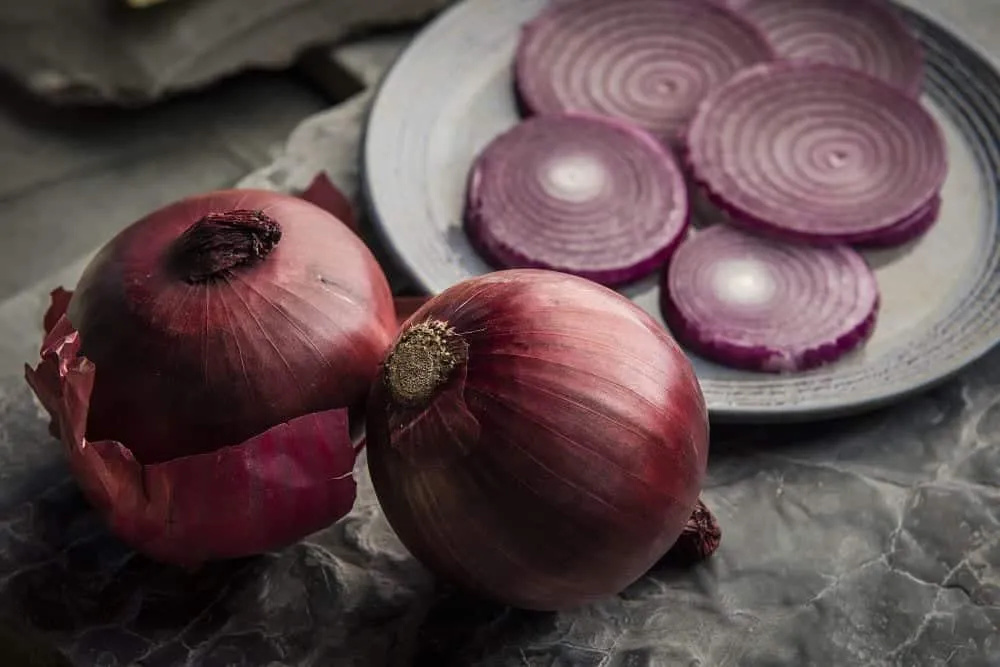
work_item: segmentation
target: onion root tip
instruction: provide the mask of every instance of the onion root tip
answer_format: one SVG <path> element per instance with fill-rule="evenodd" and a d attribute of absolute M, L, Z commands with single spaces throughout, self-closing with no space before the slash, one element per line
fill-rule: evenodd
<path fill-rule="evenodd" d="M 467 346 L 459 334 L 443 321 L 430 320 L 415 324 L 407 329 L 401 336 L 386 359 L 384 378 L 392 400 L 398 405 L 414 408 L 424 407 L 430 401 L 437 389 L 447 381 L 455 368 L 465 362 L 467 355 Z"/>

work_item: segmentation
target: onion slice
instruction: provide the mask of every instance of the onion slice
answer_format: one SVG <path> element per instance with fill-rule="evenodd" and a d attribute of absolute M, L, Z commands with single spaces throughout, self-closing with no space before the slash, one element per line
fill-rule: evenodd
<path fill-rule="evenodd" d="M 781 58 L 829 63 L 863 71 L 912 95 L 919 95 L 922 86 L 923 70 L 922 49 L 917 39 L 891 6 L 881 0 L 745 0 L 739 6 L 739 12 L 762 31 Z"/>
<path fill-rule="evenodd" d="M 672 254 L 688 226 L 689 202 L 682 171 L 672 155 L 651 135 L 618 120 L 582 115 L 532 117 L 495 139 L 479 156 L 470 175 L 465 220 L 468 236 L 479 253 L 498 268 L 546 268 L 580 276 L 607 285 L 625 284 L 653 272 Z"/>
<path fill-rule="evenodd" d="M 757 66 L 742 73 L 706 99 L 692 123 L 687 138 L 687 155 L 694 178 L 706 191 L 710 200 L 730 215 L 735 223 L 795 240 L 819 243 L 866 242 L 931 209 L 948 172 L 945 141 L 934 119 L 918 102 L 884 82 L 850 69 L 819 63 L 783 62 Z"/>
<path fill-rule="evenodd" d="M 576 0 L 554 3 L 525 26 L 516 55 L 516 86 L 521 104 L 527 113 L 548 114 L 567 112 L 587 112 L 620 118 L 642 127 L 664 141 L 675 140 L 704 97 L 744 67 L 772 59 L 773 53 L 762 34 L 736 13 L 724 7 L 700 0 Z"/>
<path fill-rule="evenodd" d="M 879 248 L 894 247 L 918 238 L 930 230 L 937 221 L 941 210 L 942 201 L 940 196 L 935 196 L 923 207 L 910 216 L 892 226 L 867 235 L 863 235 L 854 239 L 853 245 L 868 248 Z"/>
<path fill-rule="evenodd" d="M 726 225 L 716 225 L 698 233 L 678 249 L 665 276 L 660 298 L 664 316 L 671 331 L 693 352 L 730 367 L 769 372 L 801 371 L 835 361 L 864 342 L 873 332 L 880 299 L 876 279 L 862 256 L 848 246 L 823 247 L 789 244 L 753 235 Z"/>

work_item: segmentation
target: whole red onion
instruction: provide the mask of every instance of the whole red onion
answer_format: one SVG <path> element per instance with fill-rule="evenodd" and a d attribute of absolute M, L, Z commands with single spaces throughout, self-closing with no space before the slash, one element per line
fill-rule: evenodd
<path fill-rule="evenodd" d="M 627 298 L 585 279 L 550 271 L 525 269 L 498 272 L 461 283 L 430 300 L 404 324 L 382 365 L 369 400 L 367 426 L 368 460 L 374 486 L 388 521 L 415 556 L 437 573 L 487 597 L 518 607 L 545 610 L 570 607 L 618 593 L 648 570 L 678 539 L 695 510 L 707 462 L 708 423 L 705 403 L 690 363 L 667 332 Z M 695 546 L 684 551 L 699 557 L 713 550 L 719 540 L 715 525 L 703 512 L 696 514 Z"/>
<path fill-rule="evenodd" d="M 231 190 L 195 197 L 163 208 L 122 231 L 91 261 L 71 299 L 55 293 L 39 367 L 27 370 L 27 379 L 51 415 L 86 495 L 125 541 L 156 559 L 188 565 L 210 559 L 240 556 L 282 546 L 330 524 L 348 511 L 354 501 L 353 453 L 346 409 L 361 406 L 396 324 L 389 286 L 374 258 L 356 234 L 330 214 L 300 199 L 269 192 Z"/>

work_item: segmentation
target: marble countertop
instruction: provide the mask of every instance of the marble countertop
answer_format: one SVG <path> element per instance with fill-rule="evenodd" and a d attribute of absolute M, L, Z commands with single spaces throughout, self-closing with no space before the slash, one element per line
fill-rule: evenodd
<path fill-rule="evenodd" d="M 0 304 L 0 546 L 0 614 L 29 622 L 82 667 L 397 667 L 413 665 L 472 667 L 820 666 L 985 667 L 1000 664 L 1000 351 L 996 351 L 951 382 L 887 410 L 836 422 L 780 427 L 719 427 L 714 433 L 706 501 L 723 524 L 723 546 L 713 559 L 689 572 L 657 567 L 622 594 L 597 605 L 559 615 L 521 612 L 474 601 L 437 583 L 403 549 L 379 512 L 362 460 L 358 465 L 359 499 L 354 511 L 338 524 L 282 552 L 233 563 L 215 564 L 193 575 L 158 566 L 129 552 L 107 535 L 72 483 L 43 416 L 17 372 L 17 365 L 34 354 L 49 288 L 73 284 L 88 255 L 84 254 Z M 349 193 L 357 193 L 357 150 L 371 89 L 302 123 L 273 161 L 246 177 L 242 184 L 296 190 L 322 168 Z M 372 86 L 405 39 L 386 39 L 338 51 L 337 59 Z"/>

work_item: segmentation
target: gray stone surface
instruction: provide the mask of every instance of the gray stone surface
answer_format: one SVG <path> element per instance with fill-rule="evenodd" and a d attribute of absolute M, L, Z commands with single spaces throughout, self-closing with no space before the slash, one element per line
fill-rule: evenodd
<path fill-rule="evenodd" d="M 149 563 L 118 545 L 95 520 L 74 487 L 39 410 L 17 373 L 17 364 L 32 354 L 48 289 L 59 283 L 72 284 L 86 258 L 0 304 L 0 368 L 11 371 L 0 380 L 0 613 L 27 619 L 84 667 L 130 666 L 249 667 L 400 667 L 410 665 L 473 667 L 819 666 L 974 667 L 1000 666 L 1000 350 L 950 383 L 889 410 L 834 423 L 781 427 L 715 429 L 706 501 L 723 523 L 723 547 L 711 561 L 689 572 L 658 567 L 619 596 L 596 606 L 560 614 L 525 613 L 471 600 L 433 580 L 401 547 L 379 512 L 361 460 L 357 470 L 361 493 L 354 512 L 336 525 L 284 551 L 187 575 Z M 243 182 L 296 190 L 322 168 L 347 190 L 355 193 L 358 136 L 368 97 L 363 95 L 303 123 L 274 162 Z"/>
<path fill-rule="evenodd" d="M 39 96 L 61 103 L 144 104 L 180 90 L 203 87 L 217 79 L 248 68 L 280 69 L 292 64 L 305 48 L 328 44 L 377 28 L 422 20 L 449 4 L 448 0 L 176 0 L 143 10 L 129 9 L 122 0 L 35 0 L 29 3 L 11 0 L 0 3 L 0 70 Z"/>
<path fill-rule="evenodd" d="M 194 192 L 233 185 L 250 170 L 270 162 L 298 122 L 325 107 L 323 97 L 295 81 L 273 75 L 257 75 L 237 78 L 213 90 L 211 95 L 182 98 L 157 107 L 126 114 L 112 111 L 76 112 L 54 110 L 9 96 L 0 105 L 0 250 L 0 300 L 7 299 L 87 253 L 141 214 L 175 199 Z"/>

